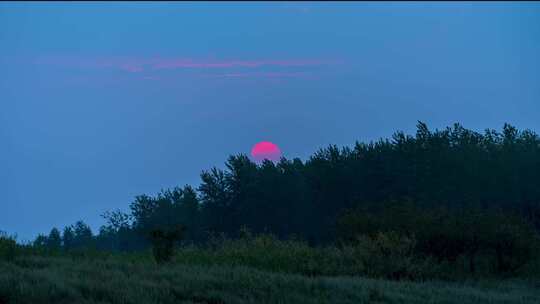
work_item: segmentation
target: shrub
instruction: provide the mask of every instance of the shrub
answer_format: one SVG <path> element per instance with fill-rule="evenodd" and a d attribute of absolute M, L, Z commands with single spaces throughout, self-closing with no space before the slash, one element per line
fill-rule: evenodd
<path fill-rule="evenodd" d="M 243 230 L 241 239 L 228 239 L 224 237 L 211 238 L 211 242 L 207 247 L 189 246 L 182 247 L 177 253 L 175 261 L 179 263 L 189 264 L 247 266 L 277 272 L 294 273 L 311 276 L 353 275 L 390 278 L 394 280 L 405 279 L 411 279 L 420 280 L 433 275 L 429 270 L 433 266 L 430 259 L 421 260 L 414 257 L 413 250 L 415 242 L 414 238 L 406 237 L 394 232 L 380 233 L 373 236 L 364 236 L 358 237 L 354 244 L 349 244 L 339 247 L 334 246 L 322 247 L 310 247 L 307 242 L 295 239 L 281 240 L 270 234 L 264 234 L 252 235 L 249 231 Z"/>
<path fill-rule="evenodd" d="M 416 279 L 419 275 L 415 267 L 414 250 L 416 243 L 416 239 L 401 235 L 395 232 L 380 232 L 373 236 L 361 236 L 357 237 L 355 247 L 357 247 L 358 257 L 364 266 L 365 272 L 368 276 L 383 277 L 390 279 Z"/>
<path fill-rule="evenodd" d="M 493 209 L 448 210 L 442 209 L 422 209 L 408 203 L 380 206 L 379 210 L 359 210 L 345 213 L 337 222 L 337 231 L 342 244 L 356 244 L 363 248 L 365 257 L 374 259 L 367 270 L 374 273 L 385 272 L 382 268 L 387 267 L 388 274 L 392 275 L 394 267 L 400 268 L 395 263 L 403 263 L 407 265 L 418 265 L 418 263 L 407 264 L 413 259 L 426 261 L 432 259 L 440 266 L 453 265 L 454 270 L 476 274 L 484 261 L 490 261 L 492 265 L 484 274 L 514 275 L 525 265 L 532 262 L 539 243 L 538 235 L 533 226 L 521 216 L 508 212 L 504 213 Z M 398 252 L 388 261 L 378 261 L 377 257 L 391 256 L 393 251 Z"/>
<path fill-rule="evenodd" d="M 523 266 L 532 261 L 538 249 L 538 239 L 533 227 L 524 221 L 516 218 L 503 217 L 499 219 L 497 227 L 494 229 L 490 239 L 486 240 L 487 245 L 492 249 L 496 258 L 496 264 L 495 269 L 498 274 L 512 274 L 516 272 Z"/>
<path fill-rule="evenodd" d="M 170 261 L 173 256 L 174 252 L 174 243 L 180 241 L 185 231 L 185 227 L 179 224 L 177 227 L 170 229 L 155 229 L 151 231 L 149 236 L 152 244 L 152 250 L 155 261 L 159 264 L 165 263 Z"/>
<path fill-rule="evenodd" d="M 4 233 L 0 231 L 0 260 L 11 261 L 15 260 L 16 256 L 17 256 L 18 250 L 16 242 L 14 238 L 8 236 Z"/>

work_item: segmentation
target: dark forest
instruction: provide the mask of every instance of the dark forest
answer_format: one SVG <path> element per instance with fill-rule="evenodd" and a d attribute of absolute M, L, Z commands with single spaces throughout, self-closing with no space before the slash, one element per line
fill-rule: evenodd
<path fill-rule="evenodd" d="M 374 243 L 381 238 L 389 238 L 391 251 L 414 239 L 410 254 L 416 257 L 432 258 L 437 262 L 455 262 L 460 257 L 467 259 L 465 271 L 475 273 L 480 257 L 493 259 L 491 273 L 512 274 L 530 261 L 537 246 L 540 223 L 540 137 L 530 130 L 520 131 L 507 123 L 501 131 L 487 130 L 482 134 L 456 124 L 443 130 L 430 130 L 425 123 L 419 122 L 414 137 L 397 131 L 391 138 L 368 143 L 357 142 L 353 147 L 330 146 L 316 152 L 306 161 L 282 158 L 277 164 L 267 160 L 257 165 L 244 154 L 229 156 L 224 169 L 214 168 L 202 172 L 200 185 L 196 187 L 188 185 L 162 191 L 155 196 L 139 195 L 130 203 L 128 214 L 118 210 L 105 212 L 103 216 L 106 222 L 95 235 L 82 220 L 61 230 L 54 227 L 48 235 L 40 235 L 32 245 L 39 248 L 64 249 L 90 248 L 108 251 L 135 251 L 164 245 L 166 232 L 182 228 L 178 236 L 170 238 L 170 246 L 186 244 L 206 244 L 218 235 L 236 239 L 247 231 L 255 235 L 268 234 L 283 240 L 292 238 L 304 241 L 311 246 L 345 246 L 369 240 Z"/>

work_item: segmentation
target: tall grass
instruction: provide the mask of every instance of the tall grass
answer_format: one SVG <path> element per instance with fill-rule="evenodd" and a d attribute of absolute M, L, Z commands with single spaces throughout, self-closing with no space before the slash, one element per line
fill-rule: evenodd
<path fill-rule="evenodd" d="M 489 282 L 465 284 L 434 282 L 415 283 L 406 281 L 400 282 L 353 277 L 310 277 L 293 274 L 267 272 L 244 266 L 210 266 L 170 263 L 166 265 L 157 265 L 149 260 L 139 259 L 128 261 L 116 256 L 110 256 L 102 259 L 86 258 L 75 260 L 67 256 L 61 257 L 21 256 L 14 262 L 0 262 L 0 303 L 20 304 L 27 303 L 169 303 L 387 303 L 532 303 L 540 303 L 540 293 L 529 283 L 522 281 Z"/>
<path fill-rule="evenodd" d="M 374 239 L 360 240 L 356 246 L 314 248 L 299 240 L 279 240 L 270 235 L 253 235 L 246 233 L 239 239 L 228 239 L 224 237 L 215 237 L 205 246 L 184 245 L 177 249 L 172 262 L 157 265 L 150 250 L 136 253 L 111 253 L 85 249 L 67 252 L 46 250 L 19 246 L 13 259 L 0 259 L 0 303 L 18 304 L 33 303 L 275 303 L 528 303 L 540 303 L 540 281 L 531 273 L 527 279 L 503 280 L 499 279 L 463 280 L 458 283 L 433 279 L 449 277 L 456 280 L 456 274 L 443 274 L 456 265 L 439 265 L 425 259 L 414 259 L 409 253 L 414 240 L 400 238 L 395 235 L 382 235 Z M 411 275 L 398 277 L 394 273 Z"/>
<path fill-rule="evenodd" d="M 436 262 L 429 257 L 416 257 L 413 252 L 414 240 L 391 233 L 380 233 L 375 238 L 362 237 L 353 245 L 319 247 L 315 248 L 300 240 L 279 240 L 271 235 L 265 234 L 254 236 L 248 233 L 239 239 L 229 239 L 222 236 L 212 238 L 206 246 L 185 245 L 178 249 L 174 258 L 174 263 L 193 265 L 215 265 L 246 266 L 274 272 L 296 274 L 308 276 L 359 276 L 386 279 L 423 281 L 436 279 L 440 280 L 461 281 L 466 279 L 485 278 L 498 278 L 490 270 L 491 264 L 486 261 L 485 265 L 474 275 L 468 272 L 468 265 L 465 257 L 458 258 L 455 262 Z M 538 260 L 524 266 L 520 273 L 516 273 L 515 276 L 538 278 L 540 264 Z"/>

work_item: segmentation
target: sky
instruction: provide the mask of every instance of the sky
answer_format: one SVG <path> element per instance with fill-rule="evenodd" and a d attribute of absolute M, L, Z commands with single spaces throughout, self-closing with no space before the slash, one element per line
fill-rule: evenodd
<path fill-rule="evenodd" d="M 428 3 L 310 2 L 152 3 L 138 2 L 20 3 L 1 2 L 0 11 L 0 230 L 17 235 L 20 241 L 33 239 L 38 233 L 48 233 L 53 226 L 61 228 L 82 219 L 97 232 L 103 211 L 118 209 L 127 211 L 135 195 L 155 194 L 162 189 L 190 184 L 198 187 L 200 171 L 215 167 L 222 168 L 229 154 L 248 153 L 257 142 L 270 141 L 278 145 L 284 157 L 307 159 L 313 152 L 330 144 L 344 145 L 390 137 L 397 129 L 413 135 L 418 120 L 433 128 L 443 128 L 457 122 L 472 130 L 501 129 L 505 121 L 521 129 L 540 130 L 540 3 Z"/>

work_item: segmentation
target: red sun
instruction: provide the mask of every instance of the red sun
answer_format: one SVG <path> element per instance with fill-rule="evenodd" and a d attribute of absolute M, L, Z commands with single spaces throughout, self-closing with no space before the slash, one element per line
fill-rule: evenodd
<path fill-rule="evenodd" d="M 254 145 L 251 151 L 251 155 L 255 160 L 260 162 L 266 159 L 273 161 L 279 161 L 281 156 L 281 151 L 277 145 L 271 142 L 266 141 L 262 141 Z"/>

